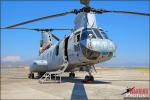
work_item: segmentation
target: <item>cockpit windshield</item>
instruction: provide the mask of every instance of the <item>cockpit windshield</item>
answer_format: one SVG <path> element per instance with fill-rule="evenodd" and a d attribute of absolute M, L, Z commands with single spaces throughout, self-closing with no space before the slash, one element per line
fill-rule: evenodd
<path fill-rule="evenodd" d="M 85 29 L 82 31 L 81 40 L 87 39 L 90 38 L 97 38 L 104 39 L 108 39 L 108 37 L 105 32 L 101 29 L 93 28 L 89 29 Z"/>
<path fill-rule="evenodd" d="M 95 35 L 94 33 L 93 35 L 93 31 L 88 29 L 89 30 L 83 30 L 82 37 L 81 35 L 81 40 L 83 40 L 91 37 L 92 38 L 96 38 Z"/>
<path fill-rule="evenodd" d="M 100 33 L 98 29 L 94 28 L 93 30 L 98 38 L 102 39 L 103 38 Z"/>
<path fill-rule="evenodd" d="M 101 29 L 93 28 L 93 30 L 98 38 L 104 39 L 108 39 L 108 37 L 105 32 Z"/>

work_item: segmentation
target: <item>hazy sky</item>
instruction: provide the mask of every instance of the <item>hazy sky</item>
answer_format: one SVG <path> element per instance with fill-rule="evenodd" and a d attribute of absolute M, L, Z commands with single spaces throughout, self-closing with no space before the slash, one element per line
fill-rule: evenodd
<path fill-rule="evenodd" d="M 96 14 L 98 26 L 102 28 L 107 31 L 108 36 L 116 43 L 117 47 L 116 57 L 105 63 L 109 65 L 134 66 L 148 66 L 149 62 L 149 27 L 150 29 L 149 22 L 149 17 L 135 15 L 119 14 L 105 13 L 107 14 Z M 62 0 L 50 1 L 39 1 L 2 1 L 1 6 L 1 27 L 8 26 L 19 22 L 48 15 L 62 12 L 70 10 L 77 8 L 78 9 L 84 7 L 80 3 L 75 1 L 76 0 L 70 1 L 60 1 Z M 41 34 L 35 31 L 23 30 L 1 30 L 1 52 L 2 60 L 4 61 L 15 60 L 12 62 L 19 61 L 30 61 L 38 56 L 40 38 Z M 114 1 L 102 1 L 92 1 L 91 4 L 92 7 L 113 10 L 119 10 L 134 11 L 141 12 L 150 13 L 149 8 L 149 2 L 144 0 L 140 1 L 118 1 L 120 0 Z M 71 28 L 74 26 L 74 22 L 75 14 L 72 14 L 64 16 L 45 20 L 24 25 L 18 27 L 39 28 Z M 70 34 L 70 31 L 55 31 L 54 34 L 61 38 L 63 38 L 65 34 Z"/>

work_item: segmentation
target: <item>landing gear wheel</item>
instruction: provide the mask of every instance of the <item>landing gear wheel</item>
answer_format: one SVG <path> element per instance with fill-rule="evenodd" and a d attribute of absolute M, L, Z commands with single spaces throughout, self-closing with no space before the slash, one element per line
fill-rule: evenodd
<path fill-rule="evenodd" d="M 28 73 L 28 78 L 33 79 L 34 79 L 34 73 L 30 73 L 29 75 Z"/>
<path fill-rule="evenodd" d="M 89 80 L 89 76 L 87 74 L 85 77 L 85 80 L 83 81 L 87 82 Z"/>
<path fill-rule="evenodd" d="M 94 78 L 91 74 L 90 76 L 86 75 L 85 78 L 84 82 L 89 83 L 93 82 L 94 80 Z"/>
<path fill-rule="evenodd" d="M 72 73 L 72 77 L 75 78 L 75 73 Z"/>
<path fill-rule="evenodd" d="M 94 77 L 93 76 L 89 76 L 89 80 L 93 82 L 94 81 Z"/>
<path fill-rule="evenodd" d="M 69 72 L 69 77 L 71 78 L 75 78 L 75 73 L 71 72 L 70 74 Z"/>

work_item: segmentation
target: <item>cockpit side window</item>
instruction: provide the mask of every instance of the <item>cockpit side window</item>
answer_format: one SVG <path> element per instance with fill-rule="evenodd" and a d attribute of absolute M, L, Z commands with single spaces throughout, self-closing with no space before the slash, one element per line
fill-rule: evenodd
<path fill-rule="evenodd" d="M 101 29 L 100 30 L 101 33 L 105 39 L 108 39 L 108 37 L 105 32 Z"/>
<path fill-rule="evenodd" d="M 81 40 L 83 40 L 89 38 L 91 36 L 93 37 L 91 38 L 96 38 L 92 31 L 93 30 L 83 30 L 82 37 L 81 35 Z"/>
<path fill-rule="evenodd" d="M 77 42 L 79 42 L 80 38 L 80 34 L 77 34 Z"/>

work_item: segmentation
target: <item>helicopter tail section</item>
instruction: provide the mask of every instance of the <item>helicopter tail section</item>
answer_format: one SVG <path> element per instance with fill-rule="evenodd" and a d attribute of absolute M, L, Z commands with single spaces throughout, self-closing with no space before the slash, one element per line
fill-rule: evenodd
<path fill-rule="evenodd" d="M 43 30 L 41 34 L 42 40 L 40 42 L 40 47 L 39 54 L 41 54 L 42 53 L 52 45 L 53 45 L 52 40 L 51 42 L 51 37 L 49 33 L 50 32 L 44 31 Z"/>

